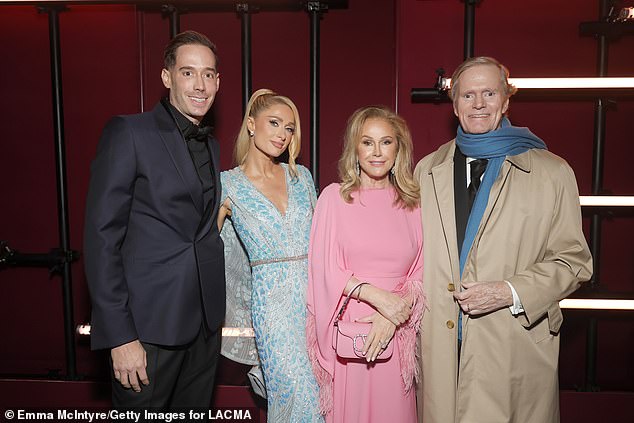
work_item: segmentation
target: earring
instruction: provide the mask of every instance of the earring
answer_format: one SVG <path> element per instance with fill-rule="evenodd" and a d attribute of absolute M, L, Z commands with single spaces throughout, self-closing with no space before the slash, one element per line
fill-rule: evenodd
<path fill-rule="evenodd" d="M 395 166 L 393 166 L 390 171 L 391 175 L 394 176 L 395 174 Z"/>
<path fill-rule="evenodd" d="M 248 130 L 249 137 L 253 137 L 254 135 L 254 131 L 250 130 Z"/>
<path fill-rule="evenodd" d="M 360 167 L 358 159 L 357 158 L 355 165 L 355 169 L 357 176 L 360 176 Z"/>

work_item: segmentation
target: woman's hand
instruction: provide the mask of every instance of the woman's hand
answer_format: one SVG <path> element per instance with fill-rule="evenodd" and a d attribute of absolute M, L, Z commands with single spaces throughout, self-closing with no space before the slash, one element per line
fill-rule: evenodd
<path fill-rule="evenodd" d="M 369 303 L 384 317 L 397 326 L 399 326 L 408 320 L 411 314 L 411 299 L 404 299 L 393 293 L 376 287 L 372 285 L 364 285 L 361 299 Z"/>
<path fill-rule="evenodd" d="M 218 215 L 217 222 L 218 230 L 221 231 L 224 223 L 224 221 L 227 216 L 231 216 L 231 204 L 229 198 L 226 198 L 224 202 L 221 204 Z"/>
<path fill-rule="evenodd" d="M 370 322 L 372 325 L 371 329 L 365 341 L 363 351 L 365 358 L 368 363 L 375 361 L 385 349 L 392 340 L 397 326 L 377 312 L 373 314 L 356 320 L 358 322 Z"/>

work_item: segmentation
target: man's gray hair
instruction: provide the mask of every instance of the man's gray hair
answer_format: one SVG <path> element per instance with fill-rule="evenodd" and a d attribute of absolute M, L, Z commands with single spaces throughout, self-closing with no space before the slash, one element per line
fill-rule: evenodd
<path fill-rule="evenodd" d="M 500 72 L 500 80 L 506 97 L 509 98 L 517 92 L 517 88 L 508 82 L 509 72 L 507 68 L 494 58 L 483 56 L 470 58 L 466 60 L 456 68 L 451 78 L 451 85 L 449 93 L 449 97 L 455 102 L 459 83 L 459 79 L 465 71 L 473 67 L 483 65 L 488 65 L 497 67 Z"/>

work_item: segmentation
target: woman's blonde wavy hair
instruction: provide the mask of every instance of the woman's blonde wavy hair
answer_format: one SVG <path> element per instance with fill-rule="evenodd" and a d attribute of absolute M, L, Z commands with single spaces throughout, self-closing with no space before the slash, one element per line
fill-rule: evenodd
<path fill-rule="evenodd" d="M 353 202 L 352 194 L 359 190 L 361 181 L 356 171 L 357 158 L 357 148 L 361 140 L 361 131 L 366 121 L 370 119 L 382 119 L 391 125 L 397 138 L 397 153 L 393 169 L 394 173 L 389 173 L 389 181 L 394 187 L 396 192 L 395 205 L 406 208 L 414 208 L 418 206 L 420 198 L 419 187 L 412 174 L 412 159 L 413 145 L 410 132 L 406 123 L 402 118 L 385 106 L 368 106 L 356 110 L 349 119 L 347 125 L 344 137 L 344 143 L 342 155 L 338 163 L 339 178 L 341 182 L 340 193 L 343 199 L 348 203 Z"/>
<path fill-rule="evenodd" d="M 289 171 L 293 177 L 297 177 L 297 170 L 295 161 L 300 152 L 301 144 L 301 128 L 299 114 L 296 106 L 289 98 L 280 95 L 269 89 L 260 89 L 253 93 L 248 103 L 244 117 L 238 134 L 235 142 L 234 151 L 234 163 L 239 166 L 244 164 L 250 147 L 251 141 L 248 131 L 247 124 L 249 117 L 253 118 L 257 117 L 260 113 L 272 106 L 278 104 L 282 104 L 288 106 L 293 112 L 295 123 L 295 130 L 292 139 L 287 148 Z"/>

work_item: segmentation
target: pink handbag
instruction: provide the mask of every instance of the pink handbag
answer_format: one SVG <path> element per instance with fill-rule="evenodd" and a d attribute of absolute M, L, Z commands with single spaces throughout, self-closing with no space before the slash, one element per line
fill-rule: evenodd
<path fill-rule="evenodd" d="M 349 293 L 338 313 L 337 317 L 335 318 L 332 345 L 336 352 L 337 356 L 347 360 L 366 360 L 363 354 L 363 350 L 367 336 L 371 328 L 371 323 L 342 321 L 341 319 L 353 292 L 359 288 L 362 283 L 354 287 Z M 391 358 L 393 351 L 393 342 L 389 342 L 386 348 L 377 357 L 376 361 L 385 361 Z"/>

